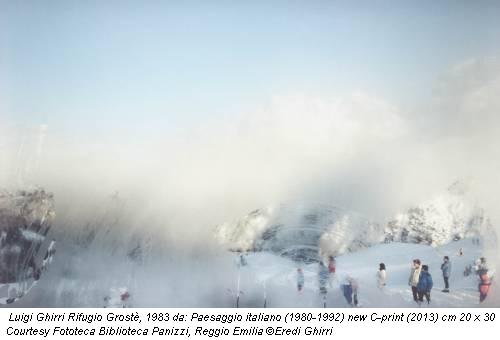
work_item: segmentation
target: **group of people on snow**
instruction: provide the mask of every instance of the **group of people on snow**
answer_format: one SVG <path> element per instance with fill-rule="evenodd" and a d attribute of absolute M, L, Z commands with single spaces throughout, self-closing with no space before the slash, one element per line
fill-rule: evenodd
<path fill-rule="evenodd" d="M 427 265 L 421 265 L 421 262 L 418 258 L 413 261 L 413 266 L 410 273 L 409 284 L 411 287 L 414 301 L 420 305 L 423 301 L 423 297 L 425 297 L 428 304 L 430 303 L 430 295 L 433 285 L 432 277 L 430 273 Z M 482 257 L 476 261 L 475 270 L 479 280 L 478 287 L 480 295 L 479 301 L 482 302 L 486 299 L 491 285 L 491 280 L 485 257 Z M 445 287 L 441 292 L 449 293 L 450 284 L 449 282 L 451 275 L 451 262 L 448 256 L 444 256 L 441 268 Z"/>
<path fill-rule="evenodd" d="M 408 283 L 411 288 L 413 300 L 420 306 L 425 301 L 430 305 L 431 299 L 431 293 L 434 283 L 427 264 L 422 264 L 421 259 L 413 259 Z M 318 277 L 319 289 L 321 294 L 326 295 L 327 291 L 327 283 L 331 289 L 333 286 L 333 280 L 336 270 L 336 261 L 334 257 L 330 256 L 326 265 L 324 261 L 319 261 Z M 491 285 L 491 281 L 486 262 L 486 258 L 482 257 L 477 261 L 474 268 L 479 280 L 479 284 L 478 288 L 480 295 L 480 302 L 483 302 L 486 298 Z M 341 286 L 341 290 L 348 304 L 354 306 L 358 306 L 358 294 L 359 284 L 352 276 L 347 275 Z M 443 261 L 440 267 L 444 283 L 444 288 L 441 292 L 450 293 L 450 282 L 452 266 L 449 256 L 444 256 Z M 376 276 L 377 287 L 382 290 L 385 288 L 387 281 L 386 263 L 380 263 Z M 304 274 L 302 268 L 297 268 L 297 290 L 302 293 L 304 286 Z"/>
<path fill-rule="evenodd" d="M 421 260 L 419 259 L 414 259 L 409 278 L 408 283 L 411 287 L 412 292 L 413 296 L 413 300 L 420 305 L 423 301 L 424 296 L 428 304 L 429 304 L 431 300 L 431 296 L 430 296 L 433 285 L 432 275 L 429 273 L 429 269 L 428 265 L 422 265 Z"/>

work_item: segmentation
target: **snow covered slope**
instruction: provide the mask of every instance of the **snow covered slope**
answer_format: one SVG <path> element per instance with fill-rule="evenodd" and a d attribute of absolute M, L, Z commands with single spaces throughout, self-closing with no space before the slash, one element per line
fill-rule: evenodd
<path fill-rule="evenodd" d="M 295 260 L 315 261 L 327 255 L 338 255 L 359 250 L 380 243 L 397 242 L 423 244 L 438 246 L 467 237 L 480 237 L 491 240 L 497 239 L 486 213 L 467 194 L 467 187 L 461 182 L 455 182 L 446 192 L 427 201 L 409 208 L 406 212 L 397 214 L 390 222 L 375 223 L 357 213 L 326 205 L 289 204 L 257 210 L 236 221 L 217 226 L 215 233 L 216 237 L 227 249 L 247 251 L 270 251 L 276 254 L 287 256 Z"/>
<path fill-rule="evenodd" d="M 359 282 L 359 296 L 361 307 L 415 307 L 408 281 L 412 259 L 418 258 L 429 267 L 434 280 L 430 307 L 471 307 L 478 306 L 477 277 L 473 274 L 467 277 L 463 275 L 464 268 L 481 256 L 481 246 L 473 244 L 472 239 L 465 239 L 439 247 L 395 242 L 387 244 L 381 244 L 352 253 L 345 254 L 337 257 L 337 270 L 333 284 L 328 288 L 327 307 L 344 307 L 348 306 L 340 290 L 340 285 L 348 274 Z M 263 305 L 264 294 L 266 297 L 268 307 L 320 307 L 324 304 L 319 294 L 318 275 L 318 264 L 301 265 L 288 259 L 265 252 L 248 254 L 248 266 L 242 268 L 241 288 L 244 293 L 240 299 L 240 304 L 244 307 L 249 306 L 258 307 Z M 450 281 L 451 293 L 440 292 L 444 286 L 440 269 L 442 258 L 446 255 L 450 257 L 452 265 L 452 273 Z M 376 285 L 376 274 L 380 261 L 387 265 L 387 286 L 381 291 Z M 305 277 L 304 291 L 300 294 L 296 288 L 296 270 L 298 266 L 302 267 Z M 463 248 L 463 255 L 459 256 L 459 248 Z"/>

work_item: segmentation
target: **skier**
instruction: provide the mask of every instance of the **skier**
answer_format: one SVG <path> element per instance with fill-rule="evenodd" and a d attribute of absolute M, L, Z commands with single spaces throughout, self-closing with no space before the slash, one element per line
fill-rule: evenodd
<path fill-rule="evenodd" d="M 423 302 L 423 298 L 425 295 L 428 305 L 430 302 L 431 298 L 430 296 L 431 290 L 433 286 L 433 282 L 431 274 L 428 271 L 428 266 L 423 264 L 421 272 L 419 276 L 419 281 L 417 286 L 418 294 L 418 303 L 419 305 Z"/>
<path fill-rule="evenodd" d="M 346 300 L 349 305 L 354 307 L 358 306 L 358 288 L 359 290 L 358 282 L 353 278 L 349 275 L 347 275 L 344 283 L 341 288 L 342 288 L 343 294 Z"/>
<path fill-rule="evenodd" d="M 333 286 L 333 281 L 336 270 L 336 262 L 335 257 L 331 256 L 329 256 L 328 261 L 329 280 L 329 285 L 331 289 Z"/>
<path fill-rule="evenodd" d="M 418 284 L 421 271 L 421 261 L 418 259 L 413 259 L 413 264 L 409 278 L 408 284 L 411 286 L 414 301 L 418 303 L 418 296 L 417 291 L 418 293 L 417 286 Z"/>
<path fill-rule="evenodd" d="M 328 269 L 325 265 L 323 261 L 320 261 L 319 264 L 319 270 L 318 275 L 320 291 L 321 294 L 325 294 L 327 293 L 326 284 L 329 278 L 329 273 Z"/>
<path fill-rule="evenodd" d="M 459 256 L 463 256 L 464 254 L 463 248 L 460 248 L 459 251 Z"/>
<path fill-rule="evenodd" d="M 386 283 L 386 267 L 384 263 L 380 263 L 379 265 L 379 269 L 377 273 L 377 285 L 379 289 L 383 289 L 385 287 Z"/>
<path fill-rule="evenodd" d="M 486 258 L 482 257 L 477 261 L 476 272 L 477 273 L 479 280 L 478 289 L 480 294 L 480 298 L 479 303 L 483 302 L 486 298 L 488 294 L 491 284 L 490 274 L 486 263 Z"/>
<path fill-rule="evenodd" d="M 305 279 L 304 278 L 304 274 L 301 268 L 297 268 L 297 289 L 299 293 L 301 293 L 304 286 Z"/>
<path fill-rule="evenodd" d="M 441 270 L 442 272 L 445 285 L 445 288 L 441 291 L 444 292 L 449 293 L 449 280 L 451 273 L 451 263 L 448 256 L 444 256 L 443 261 L 443 262 L 441 265 Z"/>

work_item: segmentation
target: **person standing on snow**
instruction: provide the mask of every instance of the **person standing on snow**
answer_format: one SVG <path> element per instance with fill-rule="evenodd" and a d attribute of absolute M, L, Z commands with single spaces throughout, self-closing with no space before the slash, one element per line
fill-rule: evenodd
<path fill-rule="evenodd" d="M 428 266 L 423 264 L 421 272 L 419 276 L 419 281 L 417 285 L 418 296 L 418 300 L 419 306 L 423 301 L 423 297 L 425 296 L 428 304 L 430 303 L 431 297 L 430 297 L 432 286 L 433 288 L 433 282 L 431 274 L 428 271 Z"/>
<path fill-rule="evenodd" d="M 248 263 L 246 259 L 246 254 L 241 253 L 243 252 L 238 251 L 237 262 L 237 266 L 239 267 L 243 267 L 247 265 Z"/>
<path fill-rule="evenodd" d="M 299 293 L 301 293 L 304 286 L 305 279 L 304 278 L 304 274 L 301 268 L 297 268 L 297 289 Z"/>
<path fill-rule="evenodd" d="M 345 282 L 342 286 L 342 291 L 344 296 L 346 300 L 349 305 L 354 307 L 358 306 L 358 292 L 359 288 L 357 280 L 356 280 L 349 275 L 346 276 Z"/>
<path fill-rule="evenodd" d="M 377 273 L 377 285 L 379 289 L 383 289 L 385 287 L 386 283 L 386 267 L 384 263 L 380 263 L 379 265 L 379 269 Z"/>
<path fill-rule="evenodd" d="M 476 268 L 476 272 L 478 276 L 479 280 L 478 289 L 480 294 L 480 298 L 479 302 L 482 303 L 486 298 L 488 294 L 491 284 L 490 274 L 486 263 L 486 259 L 482 256 L 477 262 Z"/>
<path fill-rule="evenodd" d="M 487 262 L 486 264 L 486 259 L 483 257 L 479 258 L 481 259 L 476 260 L 475 264 L 476 264 L 475 268 L 476 274 L 479 270 L 484 269 L 488 269 Z"/>
<path fill-rule="evenodd" d="M 333 286 L 333 281 L 336 270 L 336 262 L 335 257 L 331 256 L 329 256 L 328 259 L 328 263 L 329 279 L 329 283 L 331 289 Z"/>
<path fill-rule="evenodd" d="M 445 288 L 441 291 L 448 293 L 449 291 L 449 280 L 451 273 L 451 263 L 448 256 L 445 256 L 441 265 L 441 268 L 445 285 Z"/>
<path fill-rule="evenodd" d="M 411 287 L 414 301 L 418 303 L 418 296 L 417 291 L 418 293 L 417 286 L 418 284 L 421 271 L 421 262 L 418 258 L 413 260 L 413 265 L 411 270 L 409 278 L 408 283 Z"/>

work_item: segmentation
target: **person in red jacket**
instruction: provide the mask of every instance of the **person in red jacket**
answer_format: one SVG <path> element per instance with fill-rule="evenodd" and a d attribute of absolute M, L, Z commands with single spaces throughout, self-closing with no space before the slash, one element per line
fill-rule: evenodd
<path fill-rule="evenodd" d="M 478 276 L 479 281 L 478 288 L 480 294 L 480 298 L 479 303 L 483 302 L 486 298 L 488 294 L 491 284 L 490 272 L 489 272 L 485 257 L 481 257 L 477 262 L 476 267 L 476 273 Z"/>

